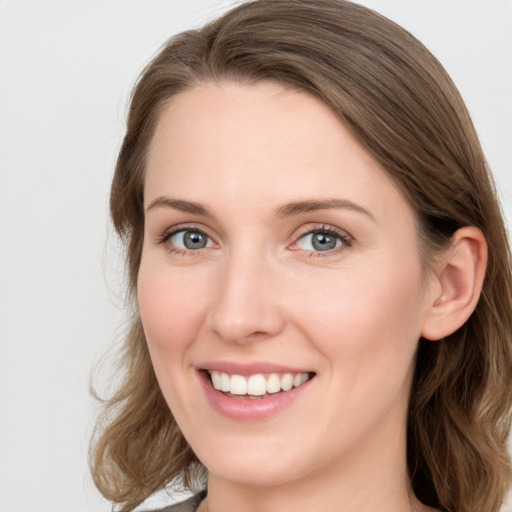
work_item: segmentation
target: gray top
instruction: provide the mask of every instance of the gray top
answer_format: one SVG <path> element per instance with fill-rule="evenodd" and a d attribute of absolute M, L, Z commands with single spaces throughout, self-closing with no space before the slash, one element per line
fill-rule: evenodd
<path fill-rule="evenodd" d="M 151 512 L 196 512 L 199 506 L 207 494 L 204 492 L 202 492 L 182 502 L 160 509 Z"/>

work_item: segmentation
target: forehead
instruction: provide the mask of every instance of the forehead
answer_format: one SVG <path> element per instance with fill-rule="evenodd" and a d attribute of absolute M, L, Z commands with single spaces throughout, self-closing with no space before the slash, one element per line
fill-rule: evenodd
<path fill-rule="evenodd" d="M 175 96 L 162 113 L 150 146 L 146 169 L 145 198 L 146 204 L 157 196 L 164 194 L 179 195 L 203 203 L 213 203 L 236 197 L 243 208 L 258 200 L 274 206 L 306 197 L 329 198 L 334 195 L 358 201 L 379 210 L 395 209 L 402 214 L 412 214 L 402 195 L 375 159 L 361 146 L 335 113 L 323 102 L 309 94 L 288 89 L 272 83 L 243 84 L 242 83 L 206 83 Z"/>

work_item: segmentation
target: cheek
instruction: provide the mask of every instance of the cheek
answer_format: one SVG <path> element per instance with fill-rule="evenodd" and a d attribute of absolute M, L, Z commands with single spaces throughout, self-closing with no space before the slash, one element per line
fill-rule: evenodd
<path fill-rule="evenodd" d="M 330 413 L 318 412 L 317 421 L 328 429 L 331 424 L 343 425 L 354 439 L 362 435 L 385 418 L 399 416 L 402 424 L 409 397 L 422 314 L 421 271 L 413 270 L 405 274 L 398 267 L 388 266 L 386 272 L 372 271 L 362 268 L 353 268 L 331 284 L 332 288 L 329 293 L 310 292 L 308 298 L 309 308 L 296 309 L 309 339 L 315 340 L 316 349 L 322 353 L 328 366 L 326 374 L 332 387 L 329 394 L 338 397 L 338 407 L 331 413 L 337 416 L 333 419 Z"/>
<path fill-rule="evenodd" d="M 146 337 L 155 367 L 158 365 L 157 356 L 164 356 L 182 350 L 193 341 L 202 322 L 204 307 L 206 287 L 201 285 L 201 279 L 196 279 L 192 282 L 187 277 L 186 272 L 172 271 L 164 266 L 148 263 L 143 261 L 140 268 L 138 279 L 138 303 Z"/>
<path fill-rule="evenodd" d="M 302 319 L 301 323 L 309 338 L 316 340 L 317 347 L 334 366 L 343 366 L 344 373 L 351 369 L 352 378 L 365 366 L 373 366 L 377 373 L 390 372 L 402 367 L 404 371 L 409 367 L 420 336 L 423 304 L 422 295 L 422 273 L 419 265 L 400 265 L 391 261 L 385 261 L 383 265 L 352 266 L 344 269 L 319 286 L 298 291 L 297 296 L 308 296 L 306 303 L 296 303 L 296 318 Z"/>

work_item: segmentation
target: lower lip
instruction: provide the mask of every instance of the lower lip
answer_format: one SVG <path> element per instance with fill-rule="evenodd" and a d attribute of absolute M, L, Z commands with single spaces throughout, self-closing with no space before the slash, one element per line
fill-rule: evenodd
<path fill-rule="evenodd" d="M 280 412 L 293 404 L 309 387 L 311 379 L 301 385 L 286 392 L 282 392 L 266 395 L 260 398 L 233 397 L 215 389 L 205 371 L 199 371 L 200 380 L 208 400 L 215 411 L 228 418 L 240 421 L 253 421 L 266 419 Z"/>

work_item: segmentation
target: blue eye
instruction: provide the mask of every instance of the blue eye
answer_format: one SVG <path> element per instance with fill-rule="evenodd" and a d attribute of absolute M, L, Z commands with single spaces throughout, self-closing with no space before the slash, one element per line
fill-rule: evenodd
<path fill-rule="evenodd" d="M 295 245 L 299 249 L 306 251 L 323 252 L 331 251 L 343 246 L 348 246 L 349 244 L 347 240 L 340 234 L 331 230 L 318 230 L 307 233 L 299 238 Z"/>
<path fill-rule="evenodd" d="M 211 239 L 204 233 L 198 230 L 187 229 L 183 229 L 172 234 L 166 239 L 177 249 L 193 251 L 202 249 L 207 247 L 211 247 L 214 245 Z"/>

